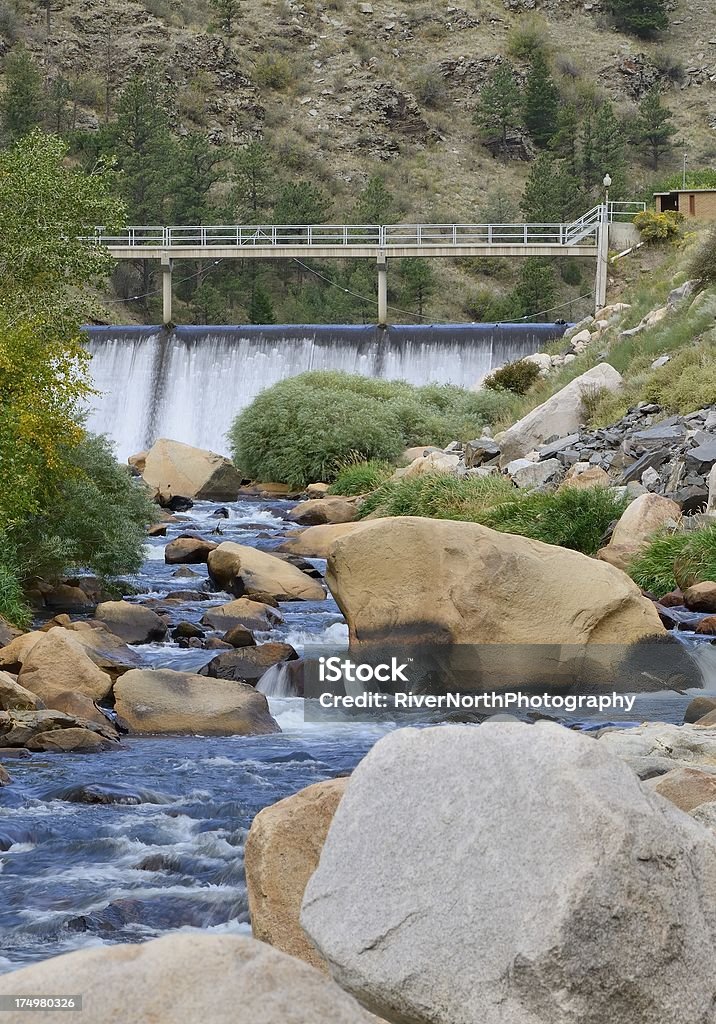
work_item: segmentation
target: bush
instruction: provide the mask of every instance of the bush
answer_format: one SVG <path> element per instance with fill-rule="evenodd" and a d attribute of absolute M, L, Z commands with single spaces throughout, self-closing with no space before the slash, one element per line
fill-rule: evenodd
<path fill-rule="evenodd" d="M 51 580 L 70 569 L 89 569 L 105 577 L 138 571 L 143 561 L 146 527 L 156 519 L 156 509 L 144 490 L 133 483 L 126 468 L 117 464 L 106 438 L 88 435 L 68 455 L 66 476 L 49 508 L 13 528 L 12 537 L 17 553 L 17 564 L 24 566 L 27 574 Z"/>
<path fill-rule="evenodd" d="M 274 54 L 265 54 L 256 61 L 253 76 L 255 83 L 259 86 L 279 90 L 286 88 L 294 80 L 294 72 L 291 62 L 283 56 Z"/>
<path fill-rule="evenodd" d="M 526 15 L 521 17 L 509 33 L 508 42 L 508 54 L 520 60 L 530 61 L 537 53 L 545 53 L 549 47 L 549 28 L 544 18 L 539 15 Z"/>
<path fill-rule="evenodd" d="M 611 523 L 619 518 L 627 506 L 627 499 L 618 496 L 609 488 L 585 489 L 567 488 L 554 494 L 526 493 L 512 501 L 493 507 L 479 519 L 485 525 L 502 532 L 517 534 L 591 555 L 596 554 Z"/>
<path fill-rule="evenodd" d="M 477 521 L 480 514 L 487 508 L 511 497 L 515 489 L 507 478 L 499 476 L 457 478 L 447 474 L 435 472 L 418 477 L 410 477 L 386 483 L 366 499 L 358 514 L 361 519 L 374 512 L 381 516 L 415 515 L 433 518 Z"/>
<path fill-rule="evenodd" d="M 379 516 L 413 515 L 476 522 L 502 532 L 517 534 L 592 555 L 596 553 L 610 524 L 621 516 L 627 504 L 626 499 L 617 497 L 612 490 L 603 488 L 584 490 L 569 488 L 553 494 L 518 492 L 507 478 L 498 476 L 460 479 L 444 474 L 433 473 L 385 484 L 366 499 L 359 512 L 359 519 L 376 512 Z"/>
<path fill-rule="evenodd" d="M 640 231 L 642 240 L 647 243 L 655 243 L 672 240 L 680 235 L 680 225 L 683 219 L 682 215 L 674 211 L 669 211 L 662 213 L 657 213 L 652 210 L 646 210 L 636 215 L 634 223 Z"/>
<path fill-rule="evenodd" d="M 661 596 L 678 586 L 682 589 L 716 578 L 716 526 L 710 526 L 700 530 L 659 535 L 653 538 L 645 549 L 633 560 L 628 568 L 629 575 L 642 589 Z"/>
<path fill-rule="evenodd" d="M 275 480 L 299 487 L 316 480 L 333 480 L 344 461 L 393 460 L 405 447 L 422 444 L 442 445 L 453 439 L 468 440 L 506 409 L 506 403 L 497 396 L 488 399 L 483 392 L 472 392 L 449 385 L 412 386 L 402 381 L 390 381 L 331 371 L 313 371 L 285 380 L 262 392 L 251 405 L 237 416 L 228 434 L 235 462 L 244 474 L 254 479 Z"/>
<path fill-rule="evenodd" d="M 24 627 L 30 624 L 30 613 L 23 594 L 22 585 L 23 572 L 14 547 L 6 533 L 0 533 L 0 616 L 17 626 Z"/>
<path fill-rule="evenodd" d="M 505 365 L 484 379 L 484 386 L 493 390 L 506 390 L 518 395 L 524 395 L 529 389 L 541 377 L 539 368 L 534 362 L 519 360 Z"/>
<path fill-rule="evenodd" d="M 437 68 L 422 70 L 416 77 L 413 84 L 413 91 L 415 96 L 422 105 L 430 109 L 437 109 L 445 102 L 447 95 L 445 83 Z"/>
<path fill-rule="evenodd" d="M 365 494 L 376 489 L 387 480 L 395 469 L 391 464 L 383 461 L 371 460 L 348 463 L 340 467 L 333 483 L 330 487 L 328 493 L 332 495 L 352 496 Z"/>
<path fill-rule="evenodd" d="M 703 285 L 716 283 L 716 227 L 713 227 L 705 240 L 699 247 L 691 262 L 689 276 L 697 280 Z"/>

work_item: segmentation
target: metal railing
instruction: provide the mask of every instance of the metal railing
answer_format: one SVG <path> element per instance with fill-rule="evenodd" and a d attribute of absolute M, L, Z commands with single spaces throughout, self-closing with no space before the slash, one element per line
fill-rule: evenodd
<path fill-rule="evenodd" d="M 192 247 L 208 248 L 229 247 L 241 248 L 297 246 L 331 247 L 424 248 L 466 247 L 478 245 L 543 245 L 566 246 L 595 244 L 604 213 L 604 206 L 597 206 L 572 223 L 471 224 L 323 225 L 254 225 L 130 226 L 117 234 L 108 233 L 104 227 L 97 227 L 87 241 L 111 247 L 136 249 Z M 645 207 L 644 203 L 609 203 L 608 220 L 628 220 Z"/>

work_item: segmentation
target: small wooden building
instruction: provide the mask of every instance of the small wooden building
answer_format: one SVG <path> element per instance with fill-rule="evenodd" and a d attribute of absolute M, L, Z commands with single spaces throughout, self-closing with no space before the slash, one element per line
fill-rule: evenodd
<path fill-rule="evenodd" d="M 716 221 L 716 188 L 712 189 L 700 188 L 702 189 L 681 189 L 654 194 L 657 214 L 671 211 L 678 212 L 687 218 L 703 221 Z"/>

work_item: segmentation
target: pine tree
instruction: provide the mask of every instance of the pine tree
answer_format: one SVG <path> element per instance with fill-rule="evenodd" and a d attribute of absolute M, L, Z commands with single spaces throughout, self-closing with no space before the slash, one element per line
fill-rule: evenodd
<path fill-rule="evenodd" d="M 231 216 L 242 222 L 258 223 L 265 218 L 271 205 L 275 180 L 274 162 L 268 147 L 262 142 L 255 141 L 238 151 L 234 159 L 234 184 L 230 199 Z"/>
<path fill-rule="evenodd" d="M 221 26 L 227 37 L 232 35 L 235 22 L 237 20 L 243 0 L 210 0 L 211 5 L 217 13 L 219 17 Z"/>
<path fill-rule="evenodd" d="M 608 0 L 607 9 L 614 19 L 617 27 L 638 36 L 648 36 L 657 31 L 667 30 L 669 24 L 667 0 Z"/>
<path fill-rule="evenodd" d="M 117 121 L 113 127 L 116 154 L 122 173 L 121 184 L 123 196 L 127 204 L 130 224 L 160 224 L 166 221 L 168 200 L 172 197 L 175 169 L 175 159 L 167 114 L 158 84 L 155 80 L 136 77 L 127 84 L 119 100 Z"/>
<path fill-rule="evenodd" d="M 572 176 L 564 163 L 554 159 L 549 153 L 543 153 L 534 163 L 526 183 L 521 203 L 523 214 L 528 222 L 553 224 L 569 222 L 583 205 L 578 181 Z"/>
<path fill-rule="evenodd" d="M 550 142 L 551 151 L 558 157 L 563 159 L 571 174 L 577 178 L 580 170 L 579 153 L 579 120 L 576 109 L 572 103 L 566 103 L 560 107 L 557 119 L 557 129 Z"/>
<path fill-rule="evenodd" d="M 365 187 L 358 196 L 355 209 L 355 222 L 361 224 L 385 224 L 390 220 L 394 206 L 394 195 L 386 188 L 385 180 L 382 175 L 377 174 L 372 176 L 368 181 Z"/>
<path fill-rule="evenodd" d="M 22 47 L 16 47 L 7 57 L 5 63 L 5 90 L 0 99 L 0 113 L 6 140 L 14 141 L 25 135 L 43 121 L 44 101 L 41 76 L 27 51 Z"/>
<path fill-rule="evenodd" d="M 307 181 L 284 185 L 280 193 L 274 211 L 274 223 L 288 225 L 299 225 L 318 224 L 324 222 L 330 206 L 330 201 L 324 192 L 318 187 Z"/>
<path fill-rule="evenodd" d="M 275 323 L 275 315 L 269 294 L 261 284 L 255 284 L 252 293 L 248 311 L 248 320 L 250 324 L 265 325 L 269 325 Z"/>
<path fill-rule="evenodd" d="M 400 263 L 400 271 L 404 287 L 404 301 L 409 304 L 416 303 L 418 315 L 422 316 L 425 302 L 435 287 L 435 278 L 433 270 L 427 260 L 420 258 L 403 258 Z"/>
<path fill-rule="evenodd" d="M 525 86 L 524 101 L 524 124 L 536 144 L 541 147 L 547 146 L 557 131 L 559 107 L 559 94 L 552 77 L 546 57 L 541 50 L 537 50 L 532 58 Z"/>
<path fill-rule="evenodd" d="M 506 153 L 509 132 L 522 126 L 522 98 L 514 70 L 506 61 L 495 70 L 481 90 L 477 108 L 474 117 L 475 122 L 486 136 L 499 134 L 502 152 Z"/>
<path fill-rule="evenodd" d="M 556 296 L 556 285 L 553 265 L 547 260 L 540 258 L 527 258 L 522 265 L 518 284 L 515 290 L 514 294 L 519 311 L 519 318 L 533 318 L 539 315 L 544 318 L 554 305 Z"/>
<path fill-rule="evenodd" d="M 637 141 L 641 148 L 647 152 L 650 158 L 652 168 L 657 171 L 662 157 L 669 154 L 673 146 L 672 138 L 677 134 L 677 129 L 670 123 L 673 117 L 673 112 L 661 102 L 658 88 L 653 88 L 643 99 L 639 107 L 639 116 L 636 123 L 636 133 Z"/>
<path fill-rule="evenodd" d="M 178 140 L 172 140 L 171 150 L 173 154 L 173 179 L 168 214 L 169 221 L 176 224 L 192 224 L 197 225 L 205 223 L 210 214 L 209 193 L 213 186 L 219 179 L 219 166 L 225 154 L 221 148 L 211 145 L 201 133 L 193 132 Z"/>
<path fill-rule="evenodd" d="M 584 173 L 585 184 L 601 193 L 602 180 L 607 173 L 612 177 L 611 193 L 615 198 L 623 193 L 625 186 L 625 143 L 623 129 L 611 103 L 604 103 L 597 112 L 593 125 L 591 153 L 591 174 Z"/>

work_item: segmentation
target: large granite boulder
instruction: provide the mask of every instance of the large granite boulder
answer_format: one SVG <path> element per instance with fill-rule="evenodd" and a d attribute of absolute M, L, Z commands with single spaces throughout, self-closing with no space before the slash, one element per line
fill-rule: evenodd
<path fill-rule="evenodd" d="M 642 787 L 634 773 L 599 742 L 552 724 L 498 724 L 398 730 L 380 741 L 357 767 L 336 812 L 317 869 L 307 885 L 300 922 L 327 961 L 334 979 L 380 1017 L 410 1024 L 707 1024 L 716 1005 L 713 947 L 716 940 L 716 840 L 708 830 Z"/>
<path fill-rule="evenodd" d="M 132 670 L 121 677 L 115 685 L 115 709 L 132 732 L 151 734 L 254 735 L 281 731 L 270 714 L 265 696 L 246 684 L 165 669 L 151 670 Z"/>
<path fill-rule="evenodd" d="M 325 962 L 301 928 L 299 920 L 301 904 L 308 880 L 316 869 L 330 824 L 348 781 L 346 777 L 316 783 L 264 809 L 254 818 L 245 846 L 245 868 L 253 935 L 257 938 L 270 944 L 323 970 L 327 969 Z"/>
<path fill-rule="evenodd" d="M 45 708 L 44 702 L 33 692 L 16 682 L 13 676 L 4 671 L 0 671 L 0 710 L 5 711 L 33 711 Z"/>
<path fill-rule="evenodd" d="M 197 564 L 206 563 L 209 553 L 219 545 L 201 538 L 187 535 L 178 537 L 167 544 L 164 550 L 165 564 Z"/>
<path fill-rule="evenodd" d="M 117 737 L 116 729 L 107 722 L 104 726 L 51 709 L 43 709 L 32 711 L 20 711 L 0 712 L 0 747 L 25 747 L 36 750 L 54 749 L 71 750 L 84 745 L 88 742 L 84 734 L 88 732 L 97 734 L 102 743 L 97 740 L 91 741 L 93 750 L 105 749 L 115 745 Z M 70 732 L 70 736 L 67 740 L 57 739 L 55 732 Z"/>
<path fill-rule="evenodd" d="M 686 767 L 675 768 L 663 775 L 652 778 L 645 782 L 646 786 L 678 807 L 681 811 L 690 812 L 701 805 L 716 802 L 716 765 L 711 771 L 698 768 Z"/>
<path fill-rule="evenodd" d="M 305 964 L 247 936 L 210 934 L 195 932 L 171 934 L 145 943 L 94 946 L 43 961 L 0 977 L 0 995 L 82 995 L 82 1009 L 62 1011 L 63 1022 L 81 1024 L 295 1024 L 373 1024 L 372 1019 L 353 998 L 319 972 Z M 3 1024 L 45 1024 L 47 1011 L 11 1010 L 3 1014 Z"/>
<path fill-rule="evenodd" d="M 270 605 L 247 598 L 240 598 L 225 604 L 212 607 L 205 612 L 201 620 L 202 624 L 209 626 L 213 629 L 227 631 L 239 626 L 251 630 L 267 630 L 283 621 L 282 615 Z"/>
<path fill-rule="evenodd" d="M 255 686 L 267 670 L 274 665 L 297 659 L 298 655 L 293 647 L 287 643 L 267 642 L 261 644 L 223 652 L 199 670 L 199 674 L 214 678 L 231 680 L 246 683 Z"/>
<path fill-rule="evenodd" d="M 563 388 L 510 427 L 500 436 L 500 461 L 503 466 L 514 459 L 524 456 L 554 436 L 564 437 L 579 431 L 585 419 L 584 399 L 602 390 L 613 392 L 620 390 L 623 382 L 621 375 L 609 364 L 604 361 L 574 379 Z"/>
<path fill-rule="evenodd" d="M 352 643 L 366 642 L 540 645 L 625 644 L 665 632 L 653 605 L 623 572 L 579 553 L 519 536 L 501 533 L 474 523 L 414 517 L 394 517 L 374 521 L 335 542 L 328 561 L 327 582 L 348 622 Z"/>
<path fill-rule="evenodd" d="M 681 517 L 681 507 L 672 500 L 653 493 L 646 493 L 637 497 L 625 510 L 615 527 L 609 543 L 599 551 L 597 557 L 621 569 L 625 569 L 632 560 L 642 549 L 653 535 L 664 529 L 676 527 Z"/>
<path fill-rule="evenodd" d="M 35 630 L 15 637 L 0 649 L 0 669 L 18 674 L 25 659 L 33 647 L 45 635 L 43 631 Z"/>
<path fill-rule="evenodd" d="M 154 490 L 162 504 L 167 504 L 173 497 L 180 496 L 186 498 L 213 501 L 231 501 L 237 498 L 241 485 L 241 476 L 229 459 L 215 453 L 168 439 L 159 439 L 153 445 L 146 456 L 142 477 L 146 484 Z"/>
<path fill-rule="evenodd" d="M 94 617 L 109 630 L 128 644 L 143 644 L 164 639 L 167 632 L 167 625 L 152 609 L 124 601 L 110 601 L 99 604 Z"/>
<path fill-rule="evenodd" d="M 21 685 L 34 693 L 49 707 L 53 707 L 53 696 L 69 691 L 76 691 L 94 700 L 102 700 L 110 694 L 112 687 L 112 677 L 100 669 L 88 655 L 84 647 L 72 632 L 61 628 L 52 628 L 34 645 L 23 662 L 18 680 Z"/>
<path fill-rule="evenodd" d="M 286 561 L 266 552 L 260 551 L 252 547 L 231 542 L 225 542 L 208 554 L 208 567 L 210 576 L 218 588 L 239 597 L 243 595 L 269 595 L 278 600 L 325 600 L 325 592 L 319 582 Z"/>
<path fill-rule="evenodd" d="M 133 649 L 102 623 L 95 619 L 84 621 L 69 622 L 66 627 L 84 648 L 89 658 L 103 671 L 110 675 L 113 681 L 120 675 L 132 668 L 142 667 L 142 659 L 139 653 Z"/>
<path fill-rule="evenodd" d="M 301 525 L 310 526 L 330 524 L 340 524 L 353 521 L 356 517 L 357 507 L 355 500 L 336 496 L 327 496 L 323 498 L 310 499 L 296 505 L 287 516 L 290 520 Z"/>

